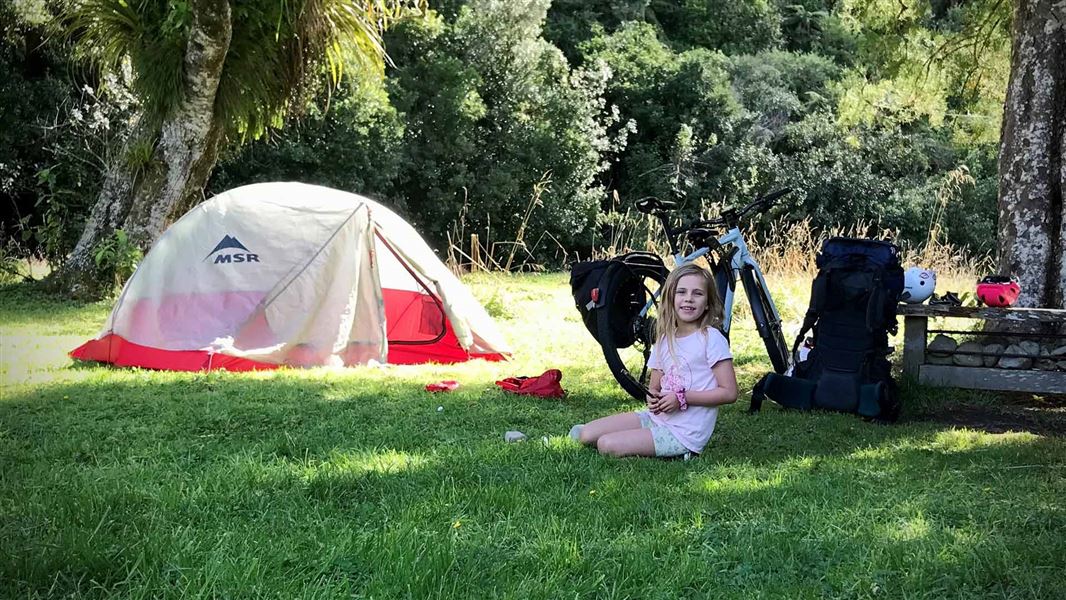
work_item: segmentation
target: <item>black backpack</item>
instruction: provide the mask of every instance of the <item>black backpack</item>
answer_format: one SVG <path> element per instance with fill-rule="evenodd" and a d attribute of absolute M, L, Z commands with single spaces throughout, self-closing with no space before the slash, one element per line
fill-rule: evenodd
<path fill-rule="evenodd" d="M 636 339 L 636 332 L 632 326 L 633 319 L 639 314 L 647 300 L 644 278 L 651 277 L 663 282 L 668 272 L 659 256 L 648 252 L 633 252 L 608 260 L 597 260 L 574 263 L 571 267 L 570 283 L 576 306 L 587 329 L 601 344 L 606 341 L 599 339 L 597 320 L 599 310 L 607 310 L 610 319 L 612 342 L 617 348 L 624 348 L 633 344 Z M 614 301 L 607 305 L 608 294 Z"/>
<path fill-rule="evenodd" d="M 826 241 L 816 261 L 818 272 L 812 284 L 810 304 L 799 335 L 793 346 L 794 357 L 807 332 L 813 330 L 813 347 L 805 360 L 796 364 L 791 376 L 769 374 L 757 383 L 752 393 L 751 412 L 757 411 L 766 396 L 784 406 L 803 410 L 818 408 L 858 414 L 867 418 L 890 421 L 898 419 L 900 409 L 897 388 L 890 372 L 888 334 L 897 332 L 896 305 L 904 286 L 898 248 L 889 242 L 863 239 L 833 238 Z"/>

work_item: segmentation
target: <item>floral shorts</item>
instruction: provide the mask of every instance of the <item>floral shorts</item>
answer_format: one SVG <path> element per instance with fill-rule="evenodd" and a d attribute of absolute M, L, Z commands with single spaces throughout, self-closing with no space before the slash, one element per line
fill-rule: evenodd
<path fill-rule="evenodd" d="M 656 424 L 652 421 L 648 411 L 636 411 L 637 416 L 639 417 L 642 428 L 650 430 L 652 434 L 654 443 L 655 451 L 657 457 L 669 457 L 680 456 L 690 452 L 666 427 Z"/>

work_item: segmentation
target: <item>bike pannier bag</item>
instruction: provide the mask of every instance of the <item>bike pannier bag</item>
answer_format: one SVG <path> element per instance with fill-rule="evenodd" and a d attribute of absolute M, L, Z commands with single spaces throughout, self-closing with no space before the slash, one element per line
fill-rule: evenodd
<path fill-rule="evenodd" d="M 587 329 L 595 338 L 597 330 L 596 315 L 594 310 L 601 301 L 600 281 L 611 261 L 605 260 L 575 262 L 571 267 L 570 285 L 576 306 Z"/>
<path fill-rule="evenodd" d="M 579 262 L 572 265 L 570 283 L 576 306 L 587 329 L 602 344 L 604 340 L 599 340 L 597 322 L 599 311 L 607 310 L 611 327 L 612 343 L 620 349 L 634 344 L 636 332 L 632 328 L 633 321 L 643 308 L 648 298 L 648 290 L 644 288 L 646 276 L 663 281 L 668 273 L 660 256 L 646 252 L 632 252 L 609 260 Z M 606 300 L 609 294 L 614 301 L 608 306 Z"/>

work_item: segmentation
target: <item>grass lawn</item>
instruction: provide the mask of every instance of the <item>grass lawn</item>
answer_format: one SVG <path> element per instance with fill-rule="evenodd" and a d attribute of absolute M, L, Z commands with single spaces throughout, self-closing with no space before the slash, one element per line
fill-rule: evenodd
<path fill-rule="evenodd" d="M 636 405 L 620 392 L 574 310 L 564 274 L 474 277 L 470 286 L 495 315 L 516 351 L 512 362 L 257 373 L 170 373 L 73 365 L 64 353 L 97 332 L 110 306 L 60 303 L 21 286 L 0 287 L 0 597 L 247 597 L 780 598 L 1066 598 L 1066 437 L 1019 432 L 991 434 L 917 418 L 960 401 L 993 406 L 1001 397 L 905 386 L 905 421 L 886 427 L 839 414 L 784 412 L 771 405 L 755 416 L 746 415 L 748 391 L 768 365 L 746 314 L 739 315 L 733 339 L 742 398 L 724 410 L 706 454 L 690 462 L 605 458 L 568 441 L 569 426 Z M 493 386 L 498 377 L 537 374 L 550 366 L 562 369 L 568 396 L 562 401 L 510 396 Z M 771 281 L 793 323 L 805 307 L 808 281 Z M 422 385 L 445 378 L 463 383 L 455 393 L 433 396 Z M 513 428 L 528 433 L 530 441 L 507 445 L 502 435 Z"/>

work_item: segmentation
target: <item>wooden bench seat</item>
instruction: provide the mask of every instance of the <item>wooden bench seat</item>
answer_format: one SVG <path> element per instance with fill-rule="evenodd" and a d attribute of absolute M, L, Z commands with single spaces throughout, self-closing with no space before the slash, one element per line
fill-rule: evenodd
<path fill-rule="evenodd" d="M 899 304 L 896 313 L 903 316 L 904 331 L 903 372 L 924 385 L 1003 391 L 1066 394 L 1066 372 L 1025 369 L 1009 369 L 997 367 L 971 367 L 952 365 L 929 364 L 926 357 L 927 337 L 929 331 L 928 319 L 932 317 L 949 317 L 998 322 L 1031 323 L 1066 323 L 1066 310 L 1054 309 L 931 306 L 923 304 Z"/>

